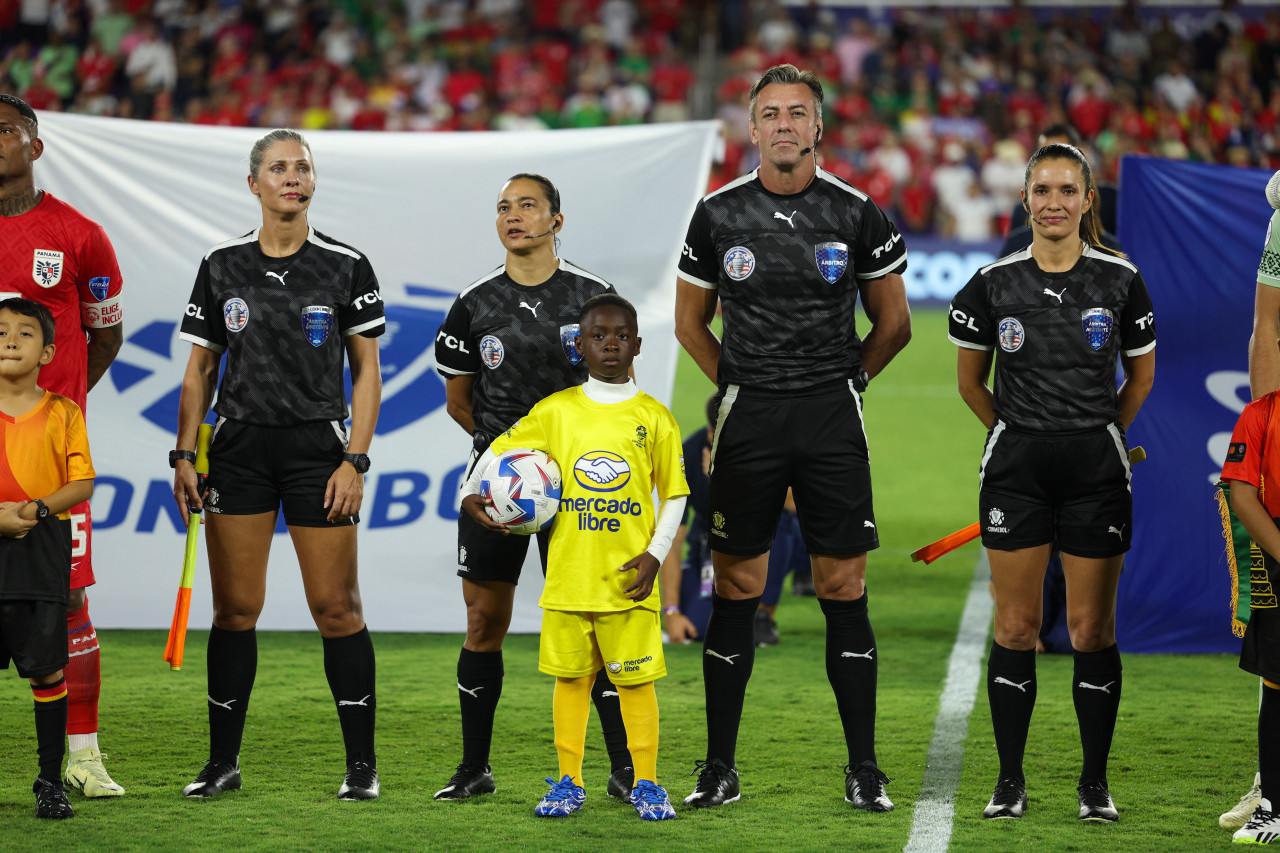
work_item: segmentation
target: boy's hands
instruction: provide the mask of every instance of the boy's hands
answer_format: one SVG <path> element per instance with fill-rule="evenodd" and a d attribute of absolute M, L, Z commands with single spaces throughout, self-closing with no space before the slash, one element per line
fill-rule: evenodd
<path fill-rule="evenodd" d="M 627 598 L 634 601 L 643 601 L 651 595 L 660 564 L 654 556 L 646 551 L 628 561 L 618 570 L 624 572 L 636 570 L 636 576 L 631 584 L 624 591 Z"/>
<path fill-rule="evenodd" d="M 479 524 L 485 528 L 509 536 L 510 530 L 506 527 L 494 521 L 485 511 L 485 506 L 492 506 L 492 501 L 484 498 L 477 494 L 465 496 L 461 502 L 461 508 Z"/>
<path fill-rule="evenodd" d="M 34 504 L 28 501 L 6 502 L 0 503 L 0 536 L 18 539 L 23 538 L 37 523 Z M 31 508 L 30 512 L 23 512 L 29 505 Z"/>

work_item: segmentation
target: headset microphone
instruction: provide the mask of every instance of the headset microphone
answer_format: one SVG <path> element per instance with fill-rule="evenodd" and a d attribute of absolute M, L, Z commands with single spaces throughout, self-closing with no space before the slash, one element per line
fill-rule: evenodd
<path fill-rule="evenodd" d="M 313 197 L 310 195 L 299 195 L 298 200 L 300 203 L 304 203 L 310 200 Z"/>
<path fill-rule="evenodd" d="M 1024 200 L 1023 206 L 1028 215 L 1029 221 L 1039 226 L 1044 227 L 1043 223 L 1035 219 L 1031 213 L 1028 205 Z"/>
<path fill-rule="evenodd" d="M 531 235 L 524 235 L 524 239 L 538 239 L 552 234 L 556 232 L 560 226 L 560 222 L 554 222 L 551 229 L 541 234 Z"/>

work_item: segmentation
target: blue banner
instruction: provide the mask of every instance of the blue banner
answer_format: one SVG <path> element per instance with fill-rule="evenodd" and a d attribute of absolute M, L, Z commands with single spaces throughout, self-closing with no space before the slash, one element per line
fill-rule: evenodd
<path fill-rule="evenodd" d="M 1257 272 L 1271 211 L 1263 194 L 1270 172 L 1131 156 L 1123 159 L 1118 207 L 1118 238 L 1142 273 L 1153 300 L 1158 337 L 1154 388 L 1128 434 L 1130 445 L 1144 445 L 1149 459 L 1134 470 L 1135 523 L 1133 541 L 1120 582 L 1118 612 L 1118 643 L 1125 652 L 1182 653 L 1239 652 L 1240 642 L 1230 631 L 1230 585 L 1213 486 L 1220 472 L 1235 421 L 1249 398 L 1247 358 Z"/>

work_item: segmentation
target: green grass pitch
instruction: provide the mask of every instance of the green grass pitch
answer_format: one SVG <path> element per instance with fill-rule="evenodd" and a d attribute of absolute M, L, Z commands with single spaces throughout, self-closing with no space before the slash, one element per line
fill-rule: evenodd
<path fill-rule="evenodd" d="M 510 637 L 493 757 L 498 793 L 471 802 L 435 803 L 430 797 L 450 776 L 460 751 L 455 673 L 459 636 L 378 634 L 380 801 L 340 804 L 335 797 L 342 773 L 340 734 L 315 634 L 264 633 L 242 757 L 245 788 L 210 802 L 186 802 L 179 791 L 200 768 L 206 750 L 205 631 L 190 632 L 185 670 L 172 674 L 162 660 L 164 632 L 103 631 L 102 743 L 112 775 L 129 791 L 123 799 L 90 801 L 73 794 L 76 818 L 59 824 L 35 821 L 30 787 L 36 771 L 30 690 L 11 670 L 0 677 L 0 851 L 96 850 L 550 850 L 897 851 L 907 843 L 946 669 L 978 550 L 972 544 L 928 567 L 909 562 L 910 551 L 973 520 L 982 429 L 954 392 L 955 349 L 946 340 L 942 310 L 916 312 L 914 340 L 867 392 L 866 412 L 883 546 L 870 557 L 868 579 L 880 657 L 878 752 L 897 810 L 884 816 L 853 812 L 843 801 L 843 743 L 823 663 L 823 621 L 814 600 L 784 595 L 778 613 L 783 642 L 758 653 L 739 741 L 743 800 L 718 810 L 696 811 L 678 805 L 694 783 L 688 775 L 705 746 L 700 647 L 667 647 L 669 676 L 657 685 L 663 723 L 659 773 L 681 812 L 678 820 L 650 825 L 602 794 L 608 766 L 594 717 L 588 732 L 585 811 L 564 821 L 536 819 L 531 811 L 556 767 L 551 718 L 552 679 L 536 672 L 536 637 Z M 1109 779 L 1122 819 L 1113 826 L 1080 826 L 1075 818 L 1079 749 L 1070 695 L 1070 659 L 1041 657 L 1039 698 L 1027 756 L 1030 807 L 1024 820 L 993 825 L 979 819 L 998 769 L 983 691 L 971 719 L 950 849 L 958 851 L 1170 851 L 1224 849 L 1231 841 L 1215 820 L 1252 782 L 1258 685 L 1226 656 L 1129 656 Z M 687 360 L 680 366 L 674 408 L 685 434 L 699 426 L 710 386 Z"/>

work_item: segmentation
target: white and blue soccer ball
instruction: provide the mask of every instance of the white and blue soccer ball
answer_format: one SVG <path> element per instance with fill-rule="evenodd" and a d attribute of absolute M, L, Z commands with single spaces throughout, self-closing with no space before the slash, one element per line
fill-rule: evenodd
<path fill-rule="evenodd" d="M 492 501 L 492 506 L 485 507 L 487 514 L 495 521 L 517 534 L 530 535 L 544 530 L 551 524 L 558 509 L 562 493 L 562 476 L 558 464 L 543 451 L 526 449 L 513 449 L 496 456 L 483 473 L 480 495 Z"/>

